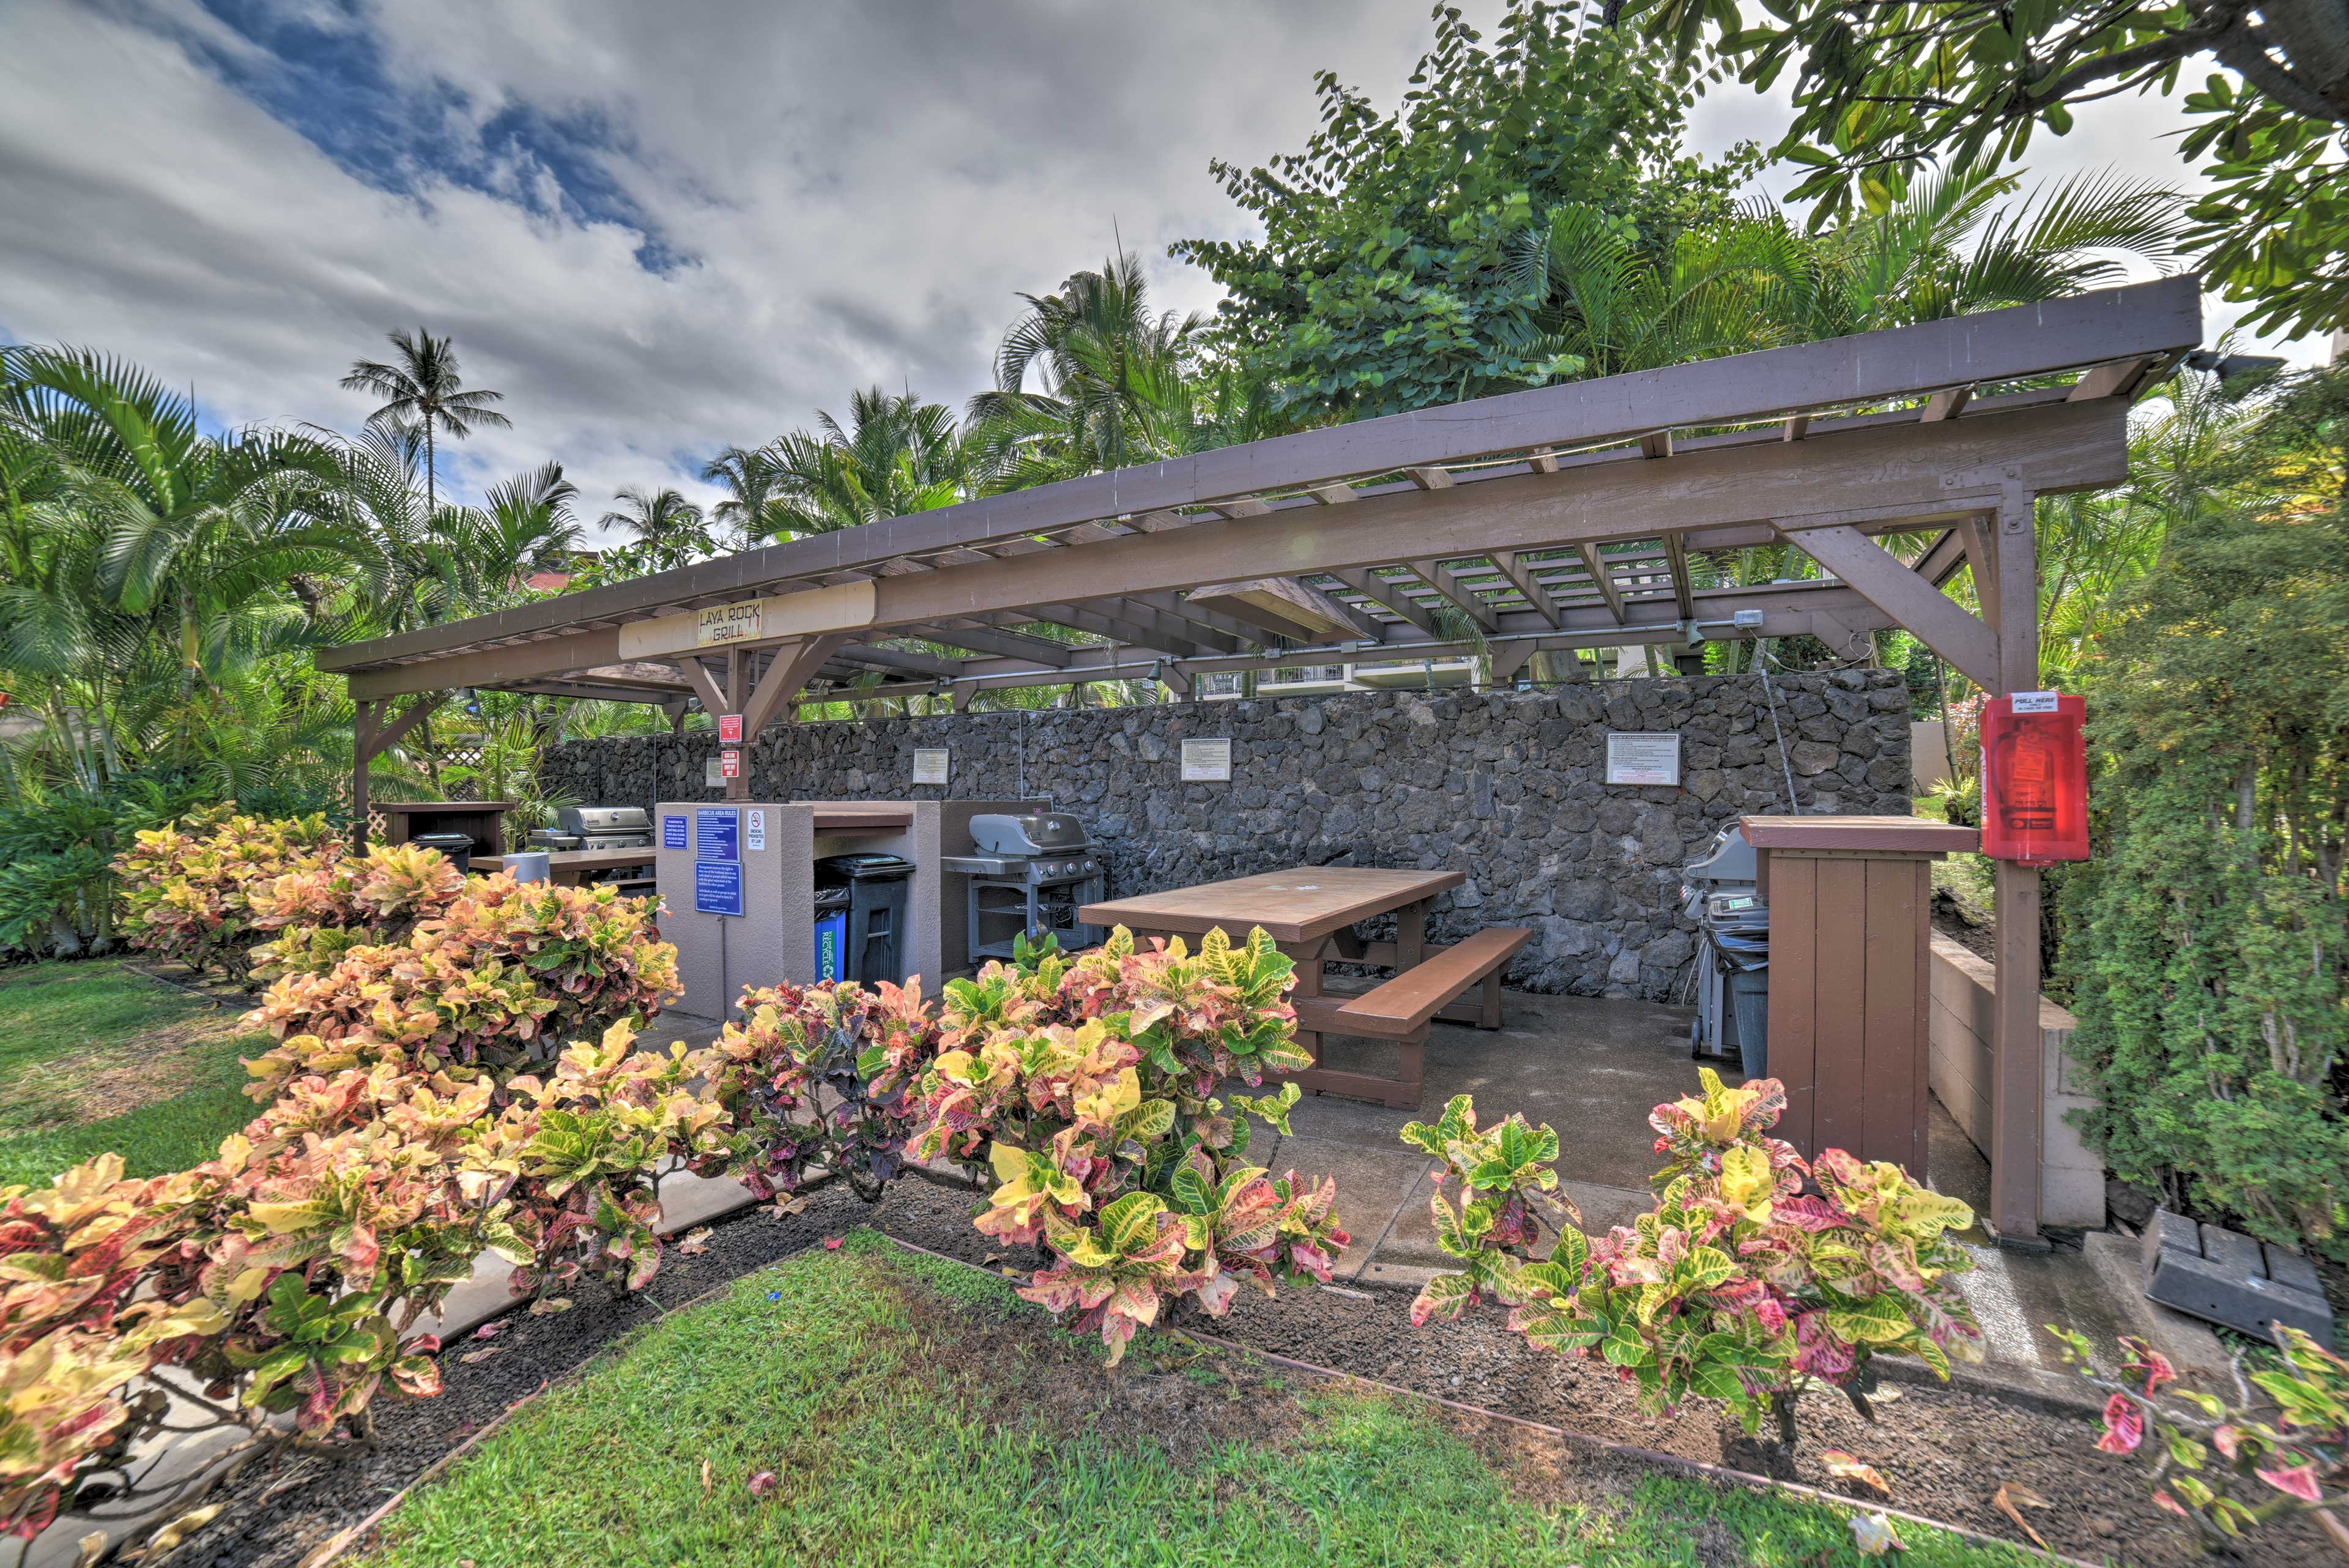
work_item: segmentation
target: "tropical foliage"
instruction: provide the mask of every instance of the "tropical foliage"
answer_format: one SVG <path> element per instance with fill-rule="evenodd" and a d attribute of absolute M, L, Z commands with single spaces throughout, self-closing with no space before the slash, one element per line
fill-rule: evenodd
<path fill-rule="evenodd" d="M 2171 95 L 2198 59 L 2225 67 L 2182 100 L 2197 122 L 2181 141 L 2182 156 L 2201 159 L 2212 190 L 2192 208 L 2201 267 L 2235 299 L 2253 301 L 2249 325 L 2293 336 L 2339 326 L 2349 315 L 2349 50 L 2337 13 L 2298 0 L 2260 5 L 2231 0 L 2192 6 L 2145 0 L 2095 5 L 2073 0 L 2020 10 L 1959 0 L 1924 0 L 1859 10 L 1834 4 L 1768 4 L 1750 13 L 1734 0 L 1636 0 L 1609 5 L 1608 16 L 1688 57 L 1702 47 L 1751 88 L 1766 90 L 1790 73 L 1796 118 L 1774 152 L 1811 170 L 1792 196 L 1814 202 L 1814 224 L 1885 207 L 1923 170 L 1982 161 L 1993 165 L 2022 158 L 2037 130 L 2067 134 L 2078 107 L 2129 93 Z"/>
<path fill-rule="evenodd" d="M 1656 1208 L 1599 1239 L 1562 1226 L 1546 1260 L 1531 1258 L 1539 1232 L 1526 1199 L 1555 1181 L 1542 1168 L 1557 1151 L 1556 1133 L 1527 1128 L 1517 1116 L 1480 1133 L 1469 1096 L 1454 1097 L 1440 1123 L 1411 1125 L 1403 1139 L 1440 1158 L 1439 1182 L 1457 1178 L 1462 1201 L 1457 1210 L 1440 1189 L 1431 1202 L 1440 1246 L 1464 1267 L 1430 1282 L 1413 1306 L 1414 1322 L 1454 1318 L 1482 1299 L 1509 1305 L 1509 1327 L 1535 1345 L 1615 1366 L 1648 1411 L 1667 1412 L 1693 1396 L 1727 1405 L 1750 1434 L 1771 1419 L 1782 1446 L 1795 1443 L 1794 1403 L 1809 1387 L 1835 1387 L 1870 1419 L 1876 1355 L 1914 1355 L 1946 1378 L 1951 1356 L 1978 1360 L 1980 1333 L 1953 1278 L 1973 1263 L 1944 1233 L 1972 1223 L 1967 1206 L 1917 1185 L 1899 1168 L 1829 1148 L 1806 1163 L 1791 1145 L 1767 1135 L 1785 1106 L 1785 1088 L 1774 1079 L 1729 1087 L 1702 1068 L 1700 1095 L 1657 1106 L 1651 1118 L 1668 1164 L 1655 1176 Z"/>
<path fill-rule="evenodd" d="M 2235 1402 L 2178 1385 L 2173 1365 L 2141 1338 L 2124 1336 L 2118 1343 L 2125 1358 L 2118 1377 L 2099 1371 L 2085 1335 L 2050 1324 L 2065 1363 L 2107 1396 L 2097 1449 L 2116 1455 L 2139 1454 L 2156 1506 L 2186 1521 L 2206 1550 L 2240 1551 L 2245 1534 L 2286 1515 L 2349 1505 L 2349 1363 L 2301 1330 L 2278 1324 L 2278 1354 L 2247 1376 L 2241 1353 L 2232 1360 Z"/>
<path fill-rule="evenodd" d="M 1283 999 L 1294 968 L 1260 929 L 1237 947 L 1211 930 L 1194 955 L 1178 940 L 1143 952 L 1122 927 L 1099 949 L 1067 960 L 1051 941 L 947 986 L 937 1055 L 920 1078 L 920 1127 L 908 1147 L 915 1160 L 947 1157 L 989 1174 L 991 1192 L 977 1228 L 1003 1244 L 1040 1244 L 1050 1260 L 1019 1293 L 1103 1338 L 1114 1365 L 1136 1330 L 1156 1322 L 1166 1304 L 1189 1300 L 1211 1316 L 1226 1313 L 1244 1282 L 1270 1293 L 1277 1278 L 1328 1278 L 1348 1238 L 1332 1211 L 1336 1186 L 1247 1163 L 1251 1116 L 1285 1132 L 1295 1084 L 1276 1096 L 1216 1097 L 1216 1085 L 1235 1075 L 1255 1087 L 1266 1071 L 1309 1064 L 1294 1043 L 1294 1011 Z"/>
<path fill-rule="evenodd" d="M 2182 1205 L 2233 1214 L 2262 1238 L 2349 1258 L 2349 1120 L 2344 1120 L 2342 1066 L 2349 1042 L 2349 705 L 2338 673 L 2349 665 L 2349 526 L 2343 511 L 2344 446 L 2349 443 L 2349 373 L 2335 368 L 2283 392 L 2219 452 L 2142 480 L 2172 491 L 2158 565 L 2119 602 L 2083 670 L 2091 703 L 2097 855 L 2064 881 L 2064 967 L 2081 1024 L 2073 1049 L 2090 1069 L 2102 1103 L 2085 1124 L 2114 1169 Z"/>

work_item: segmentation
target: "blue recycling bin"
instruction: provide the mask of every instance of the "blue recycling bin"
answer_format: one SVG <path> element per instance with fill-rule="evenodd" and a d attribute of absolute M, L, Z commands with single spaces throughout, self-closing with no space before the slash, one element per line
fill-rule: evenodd
<path fill-rule="evenodd" d="M 817 981 L 841 981 L 852 978 L 847 954 L 847 929 L 850 912 L 849 888 L 818 888 L 815 898 L 814 923 L 814 959 Z"/>

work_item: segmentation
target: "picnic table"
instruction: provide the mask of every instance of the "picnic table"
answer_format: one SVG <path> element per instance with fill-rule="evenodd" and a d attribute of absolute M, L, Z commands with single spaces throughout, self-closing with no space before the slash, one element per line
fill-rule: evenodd
<path fill-rule="evenodd" d="M 547 852 L 550 880 L 561 886 L 579 886 L 595 873 L 630 867 L 651 867 L 657 852 L 649 847 Z M 486 869 L 494 865 L 511 869 L 511 857 L 475 857 L 474 865 Z M 631 881 L 650 881 L 649 873 L 645 877 L 623 879 L 622 887 Z"/>
<path fill-rule="evenodd" d="M 1298 1011 L 1298 1042 L 1318 1065 L 1292 1075 L 1301 1087 L 1413 1107 L 1421 1101 L 1423 1049 L 1428 1020 L 1438 1016 L 1490 1029 L 1500 1027 L 1499 971 L 1530 931 L 1488 929 L 1451 947 L 1426 941 L 1427 915 L 1434 898 L 1464 884 L 1464 872 L 1302 867 L 1084 906 L 1079 920 L 1095 926 L 1124 925 L 1138 937 L 1201 935 L 1218 927 L 1236 942 L 1259 926 L 1297 965 L 1297 982 L 1289 999 Z M 1397 1040 L 1402 1071 L 1393 1078 L 1319 1067 L 1322 1033 Z M 1323 988 L 1325 964 L 1334 961 L 1391 967 L 1396 976 L 1361 996 L 1326 996 Z M 1396 917 L 1392 940 L 1364 940 L 1352 928 L 1387 913 Z M 1467 998 L 1463 992 L 1482 986 L 1482 997 Z"/>

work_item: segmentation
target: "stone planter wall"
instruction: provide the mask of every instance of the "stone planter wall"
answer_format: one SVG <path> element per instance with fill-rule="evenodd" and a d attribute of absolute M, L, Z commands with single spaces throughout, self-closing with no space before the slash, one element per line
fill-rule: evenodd
<path fill-rule="evenodd" d="M 1112 861 L 1112 893 L 1133 894 L 1308 863 L 1461 868 L 1470 880 L 1438 905 L 1431 936 L 1450 940 L 1487 924 L 1531 925 L 1538 934 L 1512 964 L 1508 983 L 1537 992 L 1685 1001 L 1695 935 L 1678 912 L 1679 867 L 1738 815 L 1787 810 L 1785 776 L 1759 676 L 1606 681 L 1534 691 L 1392 692 L 774 725 L 749 749 L 752 799 L 822 799 L 1042 796 L 1083 816 Z M 1907 814 L 1909 809 L 1909 701 L 1897 671 L 1859 670 L 1773 678 L 1796 803 L 1805 813 Z M 721 796 L 703 783 L 712 732 L 577 741 L 548 751 L 544 787 L 583 804 L 653 805 L 657 801 Z M 1682 732 L 1682 786 L 1636 788 L 1604 784 L 1609 730 Z M 1230 783 L 1181 783 L 1181 741 L 1227 736 L 1235 742 Z M 948 785 L 910 784 L 915 747 L 950 749 Z"/>

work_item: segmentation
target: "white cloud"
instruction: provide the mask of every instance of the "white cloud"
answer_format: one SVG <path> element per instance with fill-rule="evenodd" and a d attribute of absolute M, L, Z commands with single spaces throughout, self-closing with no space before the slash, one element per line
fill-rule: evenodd
<path fill-rule="evenodd" d="M 504 390 L 514 429 L 481 432 L 447 467 L 461 489 L 559 456 L 592 504 L 625 483 L 667 483 L 703 494 L 688 466 L 721 444 L 764 441 L 874 381 L 956 404 L 985 382 L 989 352 L 1024 291 L 1043 291 L 1123 241 L 1152 258 L 1164 305 L 1205 309 L 1213 286 L 1163 254 L 1174 238 L 1237 231 L 1240 220 L 1206 170 L 1213 155 L 1253 162 L 1300 145 L 1316 123 L 1310 76 L 1324 66 L 1391 104 L 1429 35 L 1424 0 L 1100 6 L 1054 0 L 996 6 L 647 6 L 626 0 L 406 0 L 362 13 L 289 2 L 282 11 L 377 48 L 388 89 L 280 111 L 340 117 L 475 159 L 462 181 L 428 160 L 401 166 L 402 191 L 363 181 L 233 85 L 276 68 L 270 57 L 189 0 L 121 0 L 115 10 L 62 0 L 15 0 L 0 21 L 0 335 L 102 346 L 195 390 L 216 416 L 356 425 L 369 404 L 335 384 L 353 358 L 378 354 L 387 330 L 420 324 L 455 337 L 470 382 Z M 2176 170 L 2133 107 L 2087 115 L 2075 141 L 2138 170 Z M 1711 151 L 1783 124 L 1765 106 L 1717 94 L 1699 111 L 1699 140 Z M 564 178 L 608 183 L 605 221 L 565 207 L 551 157 L 571 161 Z M 502 133 L 523 114 L 578 131 L 547 157 Z M 646 233 L 684 260 L 661 273 L 638 265 Z"/>

